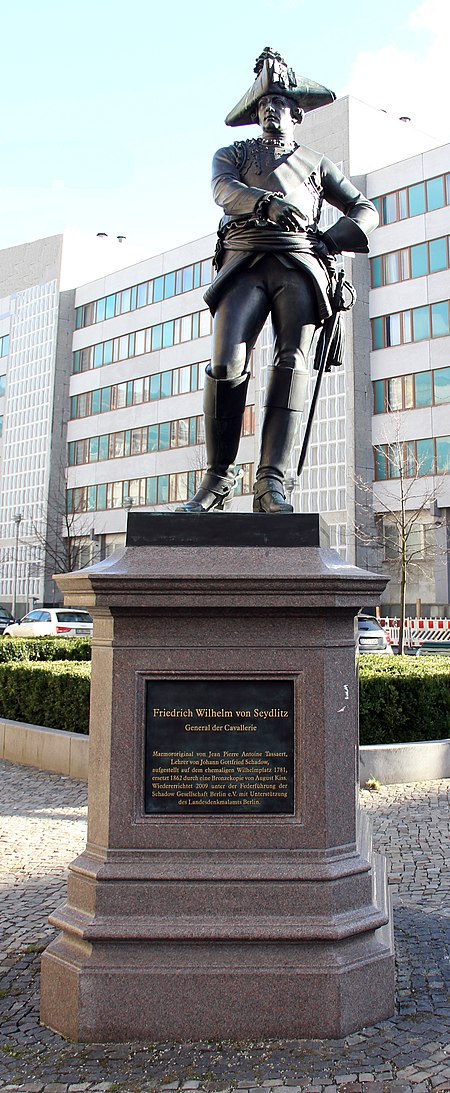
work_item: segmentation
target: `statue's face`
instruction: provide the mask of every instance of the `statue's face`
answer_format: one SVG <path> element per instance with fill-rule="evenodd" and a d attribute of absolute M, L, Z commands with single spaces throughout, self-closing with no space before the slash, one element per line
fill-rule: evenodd
<path fill-rule="evenodd" d="M 279 94 L 269 94 L 262 97 L 258 102 L 258 120 L 264 131 L 276 133 L 283 132 L 292 127 L 293 123 L 291 111 L 291 105 L 289 99 Z"/>

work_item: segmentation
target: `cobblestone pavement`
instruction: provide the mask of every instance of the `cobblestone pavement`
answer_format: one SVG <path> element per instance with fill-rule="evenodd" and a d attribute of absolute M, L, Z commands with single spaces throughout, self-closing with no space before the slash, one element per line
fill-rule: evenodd
<path fill-rule="evenodd" d="M 65 896 L 66 866 L 85 844 L 86 786 L 81 782 L 0 762 L 0 850 L 2 865 L 0 891 L 4 931 L 0 944 L 1 991 L 0 1089 L 32 1093 L 138 1093 L 148 1090 L 250 1091 L 254 1093 L 359 1093 L 422 1093 L 450 1089 L 450 885 L 448 832 L 450 781 L 383 787 L 379 793 L 362 792 L 363 805 L 373 817 L 376 846 L 387 854 L 395 911 L 397 966 L 397 1012 L 394 1018 L 341 1040 L 317 1040 L 99 1045 L 72 1045 L 38 1025 L 39 955 L 53 934 L 46 917 Z"/>

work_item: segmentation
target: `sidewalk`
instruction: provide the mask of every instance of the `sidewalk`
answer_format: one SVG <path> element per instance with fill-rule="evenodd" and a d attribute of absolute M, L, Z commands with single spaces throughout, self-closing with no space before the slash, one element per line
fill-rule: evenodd
<path fill-rule="evenodd" d="M 71 1045 L 38 1024 L 39 955 L 53 934 L 46 917 L 65 896 L 66 866 L 85 845 L 86 787 L 82 782 L 2 762 L 0 812 L 0 891 L 3 931 L 0 943 L 0 1089 L 41 1093 L 101 1093 L 140 1093 L 147 1090 L 251 1091 L 257 1093 L 295 1093 L 295 1089 L 320 1093 L 400 1093 L 450 1089 L 450 876 L 449 809 L 450 781 L 389 786 L 374 794 L 363 791 L 361 801 L 374 820 L 375 845 L 387 854 L 395 910 L 398 1004 L 396 1018 L 341 1040 L 97 1045 Z"/>

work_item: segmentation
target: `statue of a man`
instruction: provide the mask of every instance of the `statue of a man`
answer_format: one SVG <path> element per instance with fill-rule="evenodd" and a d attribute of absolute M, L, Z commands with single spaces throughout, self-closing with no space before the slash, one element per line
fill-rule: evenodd
<path fill-rule="evenodd" d="M 254 488 L 254 512 L 285 513 L 294 511 L 286 501 L 283 485 L 306 396 L 308 355 L 315 331 L 331 319 L 336 282 L 334 256 L 342 251 L 368 252 L 367 235 L 379 222 L 376 209 L 326 156 L 296 143 L 293 130 L 307 111 L 334 101 L 335 95 L 325 87 L 296 75 L 276 52 L 267 47 L 256 62 L 254 84 L 225 120 L 230 127 L 259 122 L 263 132 L 258 139 L 242 140 L 218 150 L 214 157 L 212 184 L 214 199 L 225 211 L 219 226 L 215 265 L 217 275 L 204 297 L 214 317 L 212 359 L 206 371 L 204 401 L 207 471 L 193 499 L 184 504 L 183 511 L 198 512 L 229 508 L 236 482 L 234 463 L 237 456 L 249 377 L 248 366 L 252 350 L 269 313 L 273 323 L 274 353 L 267 388 L 259 461 Z M 331 228 L 320 233 L 318 223 L 324 198 L 343 214 Z M 332 346 L 328 346 L 329 364 L 340 363 Z"/>

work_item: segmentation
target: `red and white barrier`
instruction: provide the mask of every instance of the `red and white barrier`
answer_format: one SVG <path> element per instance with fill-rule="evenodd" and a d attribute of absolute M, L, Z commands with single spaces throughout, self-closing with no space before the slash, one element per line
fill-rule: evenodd
<path fill-rule="evenodd" d="M 404 624 L 404 644 L 413 648 L 417 648 L 425 641 L 438 641 L 444 643 L 450 642 L 450 618 L 406 618 Z M 399 618 L 380 618 L 380 622 L 393 645 L 399 645 Z"/>

